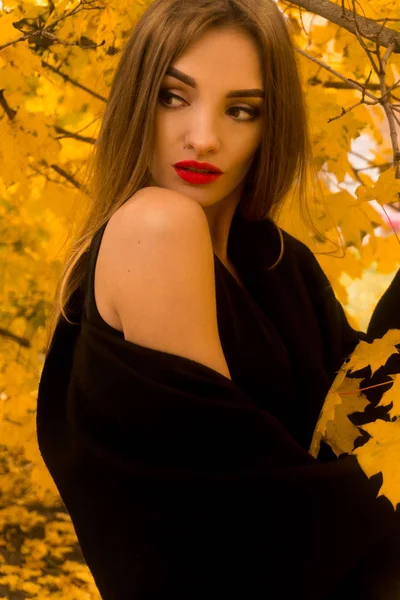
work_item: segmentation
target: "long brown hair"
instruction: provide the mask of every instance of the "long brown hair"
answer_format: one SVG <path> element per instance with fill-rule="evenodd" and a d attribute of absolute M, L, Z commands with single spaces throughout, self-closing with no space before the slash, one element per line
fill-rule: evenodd
<path fill-rule="evenodd" d="M 154 119 L 161 83 L 169 66 L 208 30 L 218 28 L 233 28 L 250 34 L 257 45 L 264 74 L 265 112 L 263 137 L 247 176 L 245 188 L 238 209 L 242 217 L 251 221 L 274 219 L 289 191 L 295 186 L 298 196 L 300 213 L 320 240 L 328 239 L 314 227 L 308 203 L 318 181 L 313 161 L 306 106 L 290 33 L 284 17 L 273 0 L 155 0 L 137 22 L 123 51 L 115 73 L 93 154 L 87 163 L 93 175 L 87 191 L 89 199 L 87 210 L 81 205 L 79 212 L 79 228 L 72 237 L 64 265 L 55 294 L 55 300 L 49 322 L 46 355 L 61 313 L 70 324 L 65 308 L 70 298 L 80 285 L 85 275 L 85 257 L 94 235 L 130 197 L 140 189 L 149 185 L 150 177 L 149 169 L 154 143 Z"/>

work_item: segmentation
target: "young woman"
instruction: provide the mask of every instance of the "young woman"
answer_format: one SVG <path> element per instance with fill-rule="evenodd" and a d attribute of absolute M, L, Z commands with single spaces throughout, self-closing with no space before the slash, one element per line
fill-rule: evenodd
<path fill-rule="evenodd" d="M 96 147 L 91 208 L 74 243 L 59 284 L 38 398 L 37 431 L 40 450 L 71 517 L 82 551 L 104 600 L 197 599 L 284 599 L 363 598 L 393 600 L 399 585 L 400 517 L 385 496 L 376 497 L 382 480 L 366 477 L 353 454 L 337 457 L 325 443 L 316 459 L 307 452 L 324 400 L 339 368 L 360 340 L 370 340 L 391 328 L 399 328 L 400 272 L 379 303 L 366 334 L 352 329 L 315 257 L 306 246 L 274 224 L 274 218 L 291 186 L 298 185 L 300 202 L 306 215 L 306 174 L 312 158 L 304 102 L 292 44 L 283 16 L 272 0 L 155 0 L 137 23 L 119 61 Z M 396 355 L 387 372 L 400 371 Z"/>

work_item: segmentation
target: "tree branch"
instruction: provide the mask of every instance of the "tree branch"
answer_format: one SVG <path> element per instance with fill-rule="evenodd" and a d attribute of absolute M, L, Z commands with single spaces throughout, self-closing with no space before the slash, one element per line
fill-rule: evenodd
<path fill-rule="evenodd" d="M 394 42 L 387 50 L 382 58 L 380 54 L 380 45 L 378 40 L 375 52 L 380 66 L 373 65 L 380 79 L 381 97 L 378 97 L 367 91 L 366 85 L 361 85 L 353 80 L 347 78 L 319 59 L 311 55 L 298 47 L 294 47 L 295 51 L 327 70 L 335 76 L 343 80 L 348 85 L 362 91 L 362 100 L 346 110 L 342 106 L 342 113 L 327 122 L 330 122 L 341 117 L 361 104 L 381 104 L 387 116 L 393 150 L 393 159 L 395 171 L 395 178 L 400 180 L 400 151 L 396 128 L 396 122 L 400 124 L 390 101 L 393 96 L 392 90 L 398 88 L 399 80 L 388 89 L 385 79 L 386 75 L 386 66 L 389 58 L 396 48 Z M 360 37 L 360 28 L 356 25 L 355 35 L 364 49 L 367 50 Z M 374 102 L 366 102 L 365 96 L 372 98 Z M 372 71 L 371 71 L 366 83 L 368 84 Z M 367 52 L 371 60 L 371 53 L 367 51 Z"/>
<path fill-rule="evenodd" d="M 298 47 L 294 47 L 295 51 L 327 70 L 332 74 L 346 82 L 346 85 L 357 90 L 361 91 L 376 102 L 379 102 L 379 98 L 366 90 L 365 86 L 358 83 L 353 80 L 347 78 L 319 59 L 313 56 Z"/>
<path fill-rule="evenodd" d="M 73 184 L 73 186 L 82 191 L 82 187 L 76 179 L 66 171 L 57 165 L 52 163 L 51 168 L 68 181 Z"/>
<path fill-rule="evenodd" d="M 12 121 L 17 113 L 17 111 L 13 110 L 9 105 L 5 97 L 4 96 L 4 89 L 0 89 L 0 105 L 4 110 L 8 118 L 8 119 Z"/>
<path fill-rule="evenodd" d="M 357 171 L 369 170 L 370 169 L 374 168 L 378 168 L 381 172 L 392 166 L 392 162 L 389 162 L 377 164 L 368 158 L 359 153 L 356 152 L 350 149 L 349 154 L 353 155 L 365 161 L 368 165 L 369 166 L 357 169 Z"/>
<path fill-rule="evenodd" d="M 20 37 L 10 41 L 0 46 L 0 50 L 12 45 L 28 40 L 30 42 L 33 37 L 41 35 L 45 36 L 45 34 L 49 33 L 49 30 L 54 28 L 56 24 L 69 17 L 77 14 L 83 10 L 104 10 L 105 7 L 90 7 L 90 4 L 94 3 L 97 0 L 81 0 L 79 4 L 73 9 L 68 13 L 63 14 L 62 16 L 52 22 L 48 27 L 41 29 L 37 29 L 36 31 L 27 33 Z M 15 26 L 16 30 L 20 30 L 20 27 L 17 27 L 17 22 L 13 22 L 13 26 Z M 23 18 L 22 23 L 26 20 Z"/>
<path fill-rule="evenodd" d="M 16 342 L 20 345 L 24 347 L 29 348 L 31 347 L 31 344 L 29 340 L 20 336 L 17 335 L 3 328 L 0 328 L 0 336 L 11 340 Z"/>
<path fill-rule="evenodd" d="M 382 100 L 382 104 L 388 120 L 391 140 L 394 153 L 395 173 L 396 179 L 400 179 L 400 151 L 395 121 L 397 120 L 391 106 L 391 104 L 387 97 L 390 92 L 387 88 L 386 81 L 386 66 L 391 53 L 393 52 L 394 47 L 392 46 L 387 49 L 384 56 L 381 59 L 379 51 L 379 46 L 378 44 L 377 53 L 380 65 L 379 77 L 381 82 Z"/>
<path fill-rule="evenodd" d="M 55 129 L 57 133 L 64 134 L 56 138 L 57 139 L 72 138 L 82 142 L 88 143 L 93 145 L 96 143 L 96 139 L 92 137 L 83 136 L 78 134 L 79 133 L 70 132 L 60 127 L 56 126 L 54 126 L 54 130 Z"/>
<path fill-rule="evenodd" d="M 78 182 L 73 176 L 58 165 L 54 164 L 49 165 L 46 160 L 43 159 L 39 161 L 39 164 L 47 168 L 51 168 L 57 173 L 71 183 L 72 185 L 85 194 L 89 194 L 87 188 Z M 44 177 L 47 176 L 31 166 L 34 171 Z M 57 182 L 52 181 L 56 184 Z"/>
<path fill-rule="evenodd" d="M 106 40 L 103 40 L 100 44 L 96 44 L 92 43 L 87 45 L 82 45 L 82 40 L 87 39 L 85 36 L 81 36 L 80 41 L 68 42 L 59 38 L 53 34 L 50 33 L 43 30 L 42 32 L 42 36 L 51 40 L 52 42 L 68 46 L 77 46 L 83 49 L 95 49 L 104 45 Z M 33 36 L 35 34 L 32 34 L 32 38 Z"/>
<path fill-rule="evenodd" d="M 308 80 L 309 85 L 313 85 L 322 84 L 322 87 L 328 88 L 343 89 L 354 89 L 353 86 L 346 82 L 338 81 L 327 81 L 323 82 L 316 77 L 312 77 L 314 78 Z M 367 90 L 381 90 L 380 84 L 376 83 L 363 84 Z"/>
<path fill-rule="evenodd" d="M 46 61 L 42 60 L 41 62 L 42 66 L 46 67 L 64 79 L 64 81 L 68 82 L 81 89 L 85 91 L 96 98 L 106 103 L 108 99 L 98 94 L 89 88 L 88 88 L 82 84 L 63 73 L 58 69 L 46 62 Z"/>
<path fill-rule="evenodd" d="M 400 53 L 400 33 L 377 23 L 376 21 L 359 15 L 328 0 L 290 0 L 289 4 L 302 8 L 309 12 L 316 14 L 340 26 L 355 35 L 358 27 L 359 34 L 363 37 L 374 42 L 378 42 L 383 46 L 387 48 L 394 46 L 393 53 Z"/>

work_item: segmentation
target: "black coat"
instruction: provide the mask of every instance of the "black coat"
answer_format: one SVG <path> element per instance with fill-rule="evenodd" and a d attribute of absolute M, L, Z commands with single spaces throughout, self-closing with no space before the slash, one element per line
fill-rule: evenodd
<path fill-rule="evenodd" d="M 400 270 L 377 306 L 366 334 L 351 328 L 327 278 L 309 248 L 284 231 L 285 255 L 274 271 L 265 270 L 279 257 L 278 232 L 270 222 L 246 223 L 235 214 L 227 250 L 246 287 L 244 291 L 215 256 L 215 269 L 219 334 L 233 381 L 195 361 L 134 344 L 102 322 L 94 303 L 93 273 L 102 233 L 93 240 L 85 285 L 75 293 L 68 308 L 76 326 L 60 320 L 41 375 L 37 411 L 37 432 L 40 451 L 70 515 L 85 558 L 104 600 L 185 600 L 332 599 L 394 600 L 400 598 L 400 517 L 386 497 L 375 498 L 383 480 L 380 474 L 368 479 L 353 454 L 337 457 L 324 442 L 317 460 L 307 453 L 324 400 L 339 368 L 360 341 L 382 336 L 389 328 L 400 328 Z M 355 415 L 355 425 L 385 417 L 385 409 L 375 407 L 383 391 L 376 387 L 364 415 Z M 370 379 L 365 368 L 366 385 L 386 381 L 385 373 L 400 372 L 400 355 L 395 355 Z M 250 319 L 257 319 L 264 334 L 250 360 Z"/>

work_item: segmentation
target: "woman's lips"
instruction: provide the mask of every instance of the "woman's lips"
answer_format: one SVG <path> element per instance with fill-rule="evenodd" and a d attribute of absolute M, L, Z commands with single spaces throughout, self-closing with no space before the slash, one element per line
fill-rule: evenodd
<path fill-rule="evenodd" d="M 196 184 L 207 184 L 212 183 L 216 181 L 220 178 L 222 174 L 218 173 L 204 173 L 192 171 L 181 167 L 174 167 L 175 170 L 180 178 L 189 183 Z"/>

